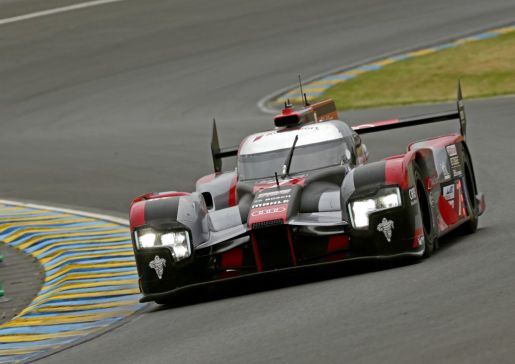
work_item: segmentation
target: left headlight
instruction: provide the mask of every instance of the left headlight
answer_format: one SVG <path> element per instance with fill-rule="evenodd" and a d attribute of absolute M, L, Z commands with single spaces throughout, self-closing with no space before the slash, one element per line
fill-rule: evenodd
<path fill-rule="evenodd" d="M 401 206 L 401 199 L 399 187 L 388 187 L 382 189 L 374 196 L 368 198 L 355 200 L 350 202 L 349 207 L 352 222 L 354 229 L 364 229 L 369 227 L 369 215 L 372 213 L 383 210 L 396 207 Z"/>
<path fill-rule="evenodd" d="M 153 248 L 153 247 L 166 246 L 171 249 L 173 257 L 177 261 L 187 258 L 191 255 L 191 247 L 189 235 L 188 231 L 176 231 L 161 233 L 159 233 L 151 229 L 142 229 L 136 231 L 135 236 L 138 249 Z"/>

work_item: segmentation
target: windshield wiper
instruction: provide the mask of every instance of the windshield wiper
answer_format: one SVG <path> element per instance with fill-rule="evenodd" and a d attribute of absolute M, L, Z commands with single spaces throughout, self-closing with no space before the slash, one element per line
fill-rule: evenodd
<path fill-rule="evenodd" d="M 292 159 L 294 150 L 297 142 L 298 140 L 298 135 L 296 135 L 292 146 L 285 161 L 283 165 L 282 172 L 282 178 L 286 177 L 289 173 Z"/>

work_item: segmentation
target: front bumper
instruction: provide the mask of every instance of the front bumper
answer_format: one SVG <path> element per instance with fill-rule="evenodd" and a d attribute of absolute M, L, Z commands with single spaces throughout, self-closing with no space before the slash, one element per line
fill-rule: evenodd
<path fill-rule="evenodd" d="M 193 283 L 186 285 L 163 291 L 151 293 L 142 292 L 143 296 L 139 302 L 165 301 L 174 295 L 186 292 L 191 290 L 240 281 L 248 280 L 253 278 L 262 277 L 271 277 L 294 271 L 307 271 L 314 268 L 320 268 L 329 267 L 343 263 L 372 261 L 391 260 L 407 258 L 418 258 L 422 257 L 423 251 L 417 252 L 409 252 L 384 256 L 365 256 L 345 258 L 340 260 L 335 260 L 282 268 L 269 271 L 257 272 L 253 272 L 211 280 Z"/>
<path fill-rule="evenodd" d="M 407 239 L 400 238 L 387 243 L 383 234 L 375 229 L 348 235 L 337 235 L 315 236 L 303 235 L 291 226 L 283 225 L 276 227 L 253 231 L 245 243 L 224 251 L 215 251 L 214 247 L 193 251 L 192 256 L 182 261 L 174 262 L 170 250 L 166 247 L 139 250 L 135 252 L 139 275 L 140 290 L 143 294 L 142 302 L 161 300 L 181 290 L 235 280 L 247 277 L 272 274 L 291 270 L 333 264 L 338 262 L 368 259 L 389 259 L 404 256 L 422 256 L 422 248 L 413 244 L 413 234 Z M 152 263 L 158 260 L 164 261 L 162 272 L 158 272 Z"/>

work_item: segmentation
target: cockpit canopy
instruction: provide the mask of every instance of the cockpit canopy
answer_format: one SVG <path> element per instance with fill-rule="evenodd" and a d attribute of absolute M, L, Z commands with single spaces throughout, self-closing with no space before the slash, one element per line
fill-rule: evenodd
<path fill-rule="evenodd" d="M 251 135 L 243 141 L 238 154 L 238 180 L 253 180 L 273 177 L 277 172 L 280 176 L 283 171 L 283 166 L 293 145 L 296 135 L 298 138 L 291 161 L 289 174 L 295 174 L 338 165 L 355 165 L 355 147 L 351 129 L 343 122 L 336 120 L 322 123 L 309 124 L 293 129 L 275 130 Z"/>

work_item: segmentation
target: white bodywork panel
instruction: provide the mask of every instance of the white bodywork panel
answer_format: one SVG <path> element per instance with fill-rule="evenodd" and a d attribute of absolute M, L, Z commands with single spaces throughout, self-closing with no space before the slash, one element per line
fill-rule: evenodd
<path fill-rule="evenodd" d="M 297 147 L 340 139 L 351 135 L 346 133 L 333 122 L 325 122 L 321 123 L 308 124 L 299 128 L 289 130 L 281 129 L 253 134 L 246 138 L 242 143 L 239 150 L 240 155 L 256 154 L 278 150 L 291 148 L 296 135 L 298 135 Z"/>

